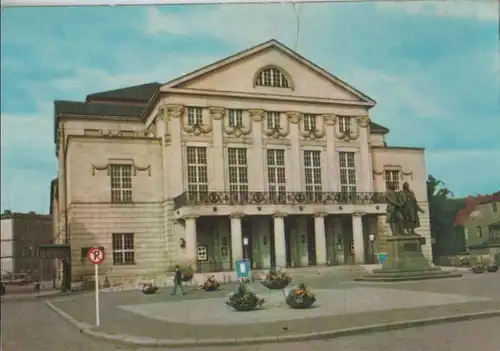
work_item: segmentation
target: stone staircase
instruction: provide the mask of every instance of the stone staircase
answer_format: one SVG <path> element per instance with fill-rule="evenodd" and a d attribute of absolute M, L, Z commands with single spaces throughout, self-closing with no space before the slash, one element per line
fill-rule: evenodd
<path fill-rule="evenodd" d="M 354 278 L 360 276 L 366 275 L 369 271 L 365 266 L 361 265 L 345 265 L 341 266 L 331 266 L 315 267 L 293 268 L 285 269 L 292 279 L 297 278 L 295 279 L 312 278 L 318 277 L 339 278 Z"/>

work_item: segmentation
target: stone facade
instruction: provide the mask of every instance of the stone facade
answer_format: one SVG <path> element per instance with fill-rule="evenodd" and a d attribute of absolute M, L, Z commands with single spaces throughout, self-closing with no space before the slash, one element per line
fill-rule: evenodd
<path fill-rule="evenodd" d="M 383 249 L 383 237 L 388 234 L 384 219 L 385 207 L 381 194 L 385 191 L 387 175 L 398 184 L 408 180 L 424 210 L 428 209 L 425 185 L 426 176 L 423 148 L 388 147 L 384 139 L 389 130 L 370 121 L 369 110 L 376 105 L 373 100 L 298 55 L 278 42 L 272 40 L 162 85 L 155 83 L 89 95 L 86 102 L 56 102 L 56 146 L 59 163 L 56 198 L 53 199 L 54 235 L 60 243 L 70 243 L 72 248 L 72 272 L 74 281 L 91 274 L 91 266 L 84 256 L 85 249 L 94 246 L 103 247 L 107 255 L 101 270 L 109 279 L 120 280 L 132 277 L 160 276 L 177 264 L 191 264 L 199 271 L 231 271 L 235 259 L 250 258 L 253 270 L 277 266 L 337 265 L 370 262 L 375 251 Z M 423 214 L 419 232 L 428 239 L 424 250 L 426 257 L 431 258 L 428 214 Z M 123 252 L 124 238 L 133 238 L 133 254 Z M 142 97 L 145 89 L 151 89 L 150 96 Z M 375 234 L 375 243 L 369 243 L 370 234 Z"/>

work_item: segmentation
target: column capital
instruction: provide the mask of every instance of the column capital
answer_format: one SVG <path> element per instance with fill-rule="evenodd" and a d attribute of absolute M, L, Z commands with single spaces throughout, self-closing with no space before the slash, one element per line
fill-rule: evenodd
<path fill-rule="evenodd" d="M 189 219 L 195 220 L 200 216 L 198 215 L 193 214 L 189 214 L 182 217 L 185 220 L 191 220 Z"/>
<path fill-rule="evenodd" d="M 327 212 L 323 212 L 320 211 L 313 213 L 313 216 L 316 217 L 325 217 L 329 214 Z"/>
<path fill-rule="evenodd" d="M 235 213 L 231 213 L 230 216 L 231 219 L 240 219 L 244 217 L 245 216 L 244 213 L 238 212 L 233 212 Z"/>
<path fill-rule="evenodd" d="M 225 114 L 225 108 L 216 106 L 210 106 L 209 109 L 211 116 L 214 120 L 219 120 L 223 118 Z"/>
<path fill-rule="evenodd" d="M 289 214 L 282 212 L 277 211 L 273 213 L 273 217 L 276 218 L 283 218 L 287 216 Z"/>
<path fill-rule="evenodd" d="M 361 217 L 367 214 L 364 212 L 355 212 L 351 215 L 354 217 Z"/>
<path fill-rule="evenodd" d="M 184 110 L 184 106 L 182 105 L 172 104 L 171 104 L 164 105 L 164 109 L 165 108 L 168 115 L 168 117 L 175 118 L 180 118 Z"/>

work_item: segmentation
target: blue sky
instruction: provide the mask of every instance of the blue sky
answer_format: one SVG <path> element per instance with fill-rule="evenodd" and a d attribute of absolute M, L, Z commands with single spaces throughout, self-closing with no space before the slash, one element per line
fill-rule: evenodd
<path fill-rule="evenodd" d="M 497 191 L 500 187 L 500 70 L 498 50 L 498 5 L 493 1 L 441 2 L 296 4 L 300 25 L 298 42 L 296 16 L 292 4 L 208 5 L 141 7 L 8 8 L 2 12 L 1 62 L 1 210 L 48 212 L 50 180 L 57 175 L 53 141 L 53 99 L 83 100 L 88 93 L 153 81 L 166 81 L 273 37 L 375 99 L 379 103 L 371 112 L 373 120 L 390 128 L 389 144 L 426 147 L 427 171 L 445 182 L 459 196 Z"/>

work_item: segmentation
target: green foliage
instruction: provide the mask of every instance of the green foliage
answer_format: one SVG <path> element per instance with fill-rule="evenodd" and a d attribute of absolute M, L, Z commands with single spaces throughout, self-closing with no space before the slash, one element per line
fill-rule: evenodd
<path fill-rule="evenodd" d="M 454 225 L 457 212 L 465 207 L 465 199 L 459 198 L 453 198 L 453 192 L 446 187 L 444 182 L 435 178 L 430 174 L 427 181 L 427 190 L 429 206 L 429 210 L 431 233 L 436 241 L 433 247 L 433 255 L 435 259 L 439 256 L 459 254 L 465 250 L 465 241 L 463 228 Z"/>

